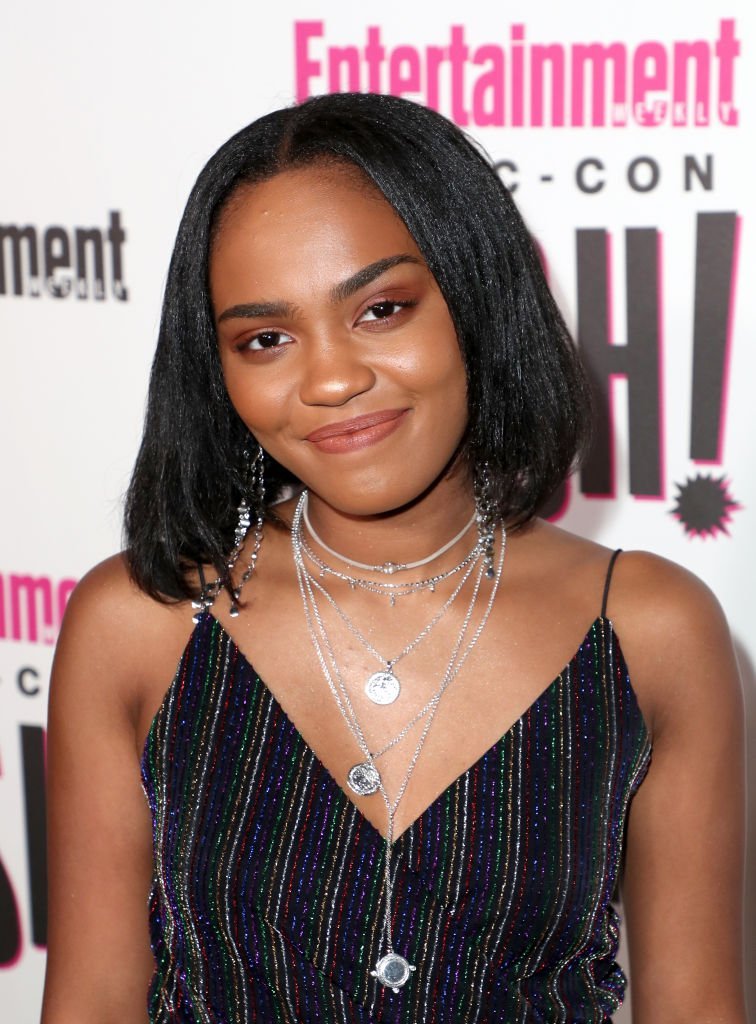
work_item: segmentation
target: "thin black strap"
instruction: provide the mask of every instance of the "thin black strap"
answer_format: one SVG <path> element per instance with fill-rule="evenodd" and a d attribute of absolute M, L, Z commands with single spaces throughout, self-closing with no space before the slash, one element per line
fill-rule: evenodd
<path fill-rule="evenodd" d="M 612 554 L 609 562 L 606 575 L 602 602 L 601 615 L 602 619 L 606 617 L 607 604 L 611 580 L 616 560 L 623 549 L 616 549 Z"/>
<path fill-rule="evenodd" d="M 200 584 L 200 595 L 204 597 L 206 590 L 206 581 L 204 571 L 202 564 L 198 562 L 197 565 Z"/>

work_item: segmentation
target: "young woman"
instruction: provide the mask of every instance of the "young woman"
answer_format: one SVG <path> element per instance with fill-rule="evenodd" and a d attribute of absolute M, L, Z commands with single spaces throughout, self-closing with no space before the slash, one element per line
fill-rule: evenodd
<path fill-rule="evenodd" d="M 571 469 L 585 442 L 586 389 L 572 347 L 521 219 L 485 158 L 445 118 L 405 101 L 372 95 L 336 95 L 268 115 L 237 134 L 208 162 L 189 199 L 171 264 L 143 443 L 127 500 L 127 551 L 92 570 L 73 595 L 57 653 L 50 712 L 50 950 L 44 1024 L 130 1024 L 134 1022 L 595 1022 L 608 1020 L 622 1001 L 625 980 L 617 964 L 618 918 L 611 901 L 620 881 L 630 943 L 634 1018 L 640 1024 L 743 1023 L 740 942 L 743 778 L 741 698 L 728 630 L 712 594 L 687 572 L 647 553 L 616 554 L 537 519 L 538 510 Z"/>

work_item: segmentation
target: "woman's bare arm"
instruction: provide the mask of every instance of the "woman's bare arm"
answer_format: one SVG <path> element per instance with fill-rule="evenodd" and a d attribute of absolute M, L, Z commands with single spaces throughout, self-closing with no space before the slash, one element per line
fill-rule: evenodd
<path fill-rule="evenodd" d="M 161 629 L 171 613 L 140 594 L 129 580 L 121 559 L 113 559 L 92 571 L 75 591 L 66 614 L 53 669 L 50 704 L 48 757 L 49 815 L 49 949 L 42 1024 L 146 1024 L 147 990 L 152 968 L 148 931 L 147 904 L 151 873 L 151 827 L 147 803 L 140 783 L 138 723 L 149 671 L 165 671 L 160 662 L 176 664 L 173 651 L 159 655 Z M 168 629 L 163 647 L 176 647 Z"/>
<path fill-rule="evenodd" d="M 742 934 L 744 834 L 744 773 L 742 693 L 730 636 L 719 605 L 704 585 L 685 571 L 652 556 L 622 555 L 608 608 L 625 651 L 630 674 L 654 735 L 651 769 L 634 799 L 630 815 L 623 893 L 628 929 L 632 986 L 633 1021 L 637 1024 L 745 1024 L 742 969 Z"/>

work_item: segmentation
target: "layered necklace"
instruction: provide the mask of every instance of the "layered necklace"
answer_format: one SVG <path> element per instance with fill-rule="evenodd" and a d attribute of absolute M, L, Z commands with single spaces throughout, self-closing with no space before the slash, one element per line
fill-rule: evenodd
<path fill-rule="evenodd" d="M 302 518 L 312 538 L 329 554 L 351 567 L 391 575 L 401 571 L 422 567 L 440 557 L 448 551 L 465 536 L 475 522 L 477 517 L 475 511 L 470 519 L 458 534 L 440 548 L 423 558 L 409 563 L 398 563 L 390 561 L 375 565 L 358 561 L 347 557 L 334 550 L 323 541 L 315 530 L 309 518 L 309 505 L 307 492 L 305 490 L 302 511 Z"/>
<path fill-rule="evenodd" d="M 486 547 L 489 535 L 482 531 L 474 547 L 457 565 L 441 573 L 415 581 L 388 582 L 383 580 L 377 581 L 360 577 L 348 572 L 336 569 L 326 563 L 312 550 L 300 528 L 299 541 L 303 550 L 316 567 L 321 578 L 329 576 L 347 582 L 352 589 L 358 589 L 387 597 L 393 607 L 397 598 L 425 590 L 434 592 L 437 585 L 466 568 Z M 308 514 L 308 494 L 305 490 L 300 499 L 302 503 L 301 517 L 311 536 L 323 550 L 348 567 L 390 576 L 430 564 L 448 551 L 466 535 L 477 520 L 480 524 L 479 513 L 475 512 L 460 532 L 440 548 L 423 558 L 409 563 L 400 563 L 389 561 L 379 564 L 363 563 L 341 554 L 325 544 L 313 527 Z"/>
<path fill-rule="evenodd" d="M 418 761 L 443 695 L 460 670 L 479 639 L 493 608 L 501 577 L 506 547 L 506 531 L 502 525 L 499 556 L 494 569 L 493 560 L 494 539 L 492 526 L 477 515 L 448 543 L 426 558 L 410 563 L 385 562 L 380 566 L 368 565 L 348 559 L 324 544 L 312 528 L 307 515 L 307 491 L 303 491 L 292 521 L 291 533 L 293 558 L 308 630 L 319 663 L 330 692 L 364 759 L 349 770 L 345 784 L 358 796 L 367 796 L 379 791 L 387 809 L 384 867 L 384 950 L 370 975 L 397 993 L 417 968 L 394 949 L 392 927 L 393 885 L 391 867 L 395 814 Z M 364 685 L 366 695 L 377 706 L 393 703 L 401 693 L 401 685 L 393 670 L 397 662 L 417 647 L 443 617 L 478 567 L 471 597 L 440 683 L 426 704 L 410 718 L 398 734 L 376 751 L 371 751 L 347 688 L 318 606 L 317 595 L 324 597 L 352 635 L 385 666 L 382 672 L 372 674 Z M 327 575 L 342 579 L 352 587 L 389 597 L 392 606 L 397 597 L 424 590 L 434 590 L 436 584 L 458 572 L 463 574 L 455 590 L 420 633 L 394 659 L 385 659 L 364 636 L 321 582 Z M 428 564 L 449 550 L 464 537 L 477 517 L 480 536 L 478 542 L 458 565 L 442 574 L 412 583 L 396 584 L 365 579 L 330 567 L 312 552 L 303 535 L 303 520 L 316 544 L 347 566 L 390 576 Z M 377 759 L 405 738 L 421 718 L 426 720 L 395 797 L 390 797 L 376 763 Z M 467 640 L 484 578 L 490 582 L 490 592 L 478 625 Z M 307 559 L 316 567 L 317 576 L 308 568 Z"/>

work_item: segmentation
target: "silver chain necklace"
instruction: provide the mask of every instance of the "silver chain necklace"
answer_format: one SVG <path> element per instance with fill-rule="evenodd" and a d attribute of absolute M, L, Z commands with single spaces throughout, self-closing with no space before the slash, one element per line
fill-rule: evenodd
<path fill-rule="evenodd" d="M 466 568 L 484 548 L 482 541 L 478 540 L 475 545 L 457 565 L 436 575 L 416 581 L 398 582 L 376 581 L 353 576 L 335 569 L 327 564 L 310 548 L 302 534 L 300 540 L 302 549 L 317 568 L 321 579 L 330 576 L 348 583 L 352 589 L 359 589 L 370 593 L 387 597 L 392 607 L 395 605 L 397 598 L 428 590 L 435 592 L 436 586 L 440 583 Z"/>
<path fill-rule="evenodd" d="M 424 558 L 410 563 L 397 563 L 389 561 L 376 565 L 361 562 L 344 556 L 327 545 L 315 530 L 309 518 L 309 501 L 306 495 L 304 503 L 302 515 L 305 524 L 313 539 L 329 554 L 349 566 L 354 568 L 391 575 L 400 572 L 421 567 L 440 557 L 452 548 L 456 543 L 462 539 L 476 521 L 477 517 L 476 511 L 460 532 L 440 548 Z"/>
<path fill-rule="evenodd" d="M 302 556 L 301 509 L 301 497 L 292 520 L 291 535 L 293 555 L 300 591 L 302 596 L 311 637 L 327 682 L 338 708 L 354 735 L 368 760 L 363 764 L 357 765 L 349 772 L 348 785 L 359 795 L 370 795 L 378 790 L 379 777 L 372 758 L 379 756 L 405 738 L 412 727 L 433 705 L 433 696 L 403 729 L 379 751 L 372 755 L 361 729 L 349 694 L 343 682 L 324 624 L 320 615 L 311 580 Z M 322 654 L 322 650 L 313 629 L 310 606 L 331 661 L 338 684 L 338 689 L 334 684 Z M 482 569 L 475 584 L 463 625 L 463 630 L 467 628 L 477 597 L 483 575 Z M 375 781 L 371 788 L 356 785 L 357 774 L 363 769 Z"/>
<path fill-rule="evenodd" d="M 375 753 L 371 752 L 337 663 L 334 651 L 306 576 L 298 576 L 311 638 L 330 690 L 342 715 L 366 758 L 365 762 L 354 765 L 347 774 L 347 784 L 352 791 L 361 796 L 371 795 L 381 789 L 381 777 L 374 760 L 406 737 L 418 720 L 434 708 L 445 687 L 444 683 L 431 697 L 426 704 L 402 729 L 398 734 Z M 469 624 L 483 577 L 482 570 L 478 576 L 461 631 L 461 636 L 456 643 L 450 664 L 454 662 Z M 329 671 L 323 655 L 323 647 L 328 654 L 333 674 Z M 314 618 L 322 639 L 322 647 L 312 624 Z"/>
<path fill-rule="evenodd" d="M 375 751 L 368 751 L 368 759 L 364 762 L 354 765 L 347 774 L 347 784 L 354 793 L 360 796 L 371 795 L 379 790 L 380 777 L 374 765 L 375 761 L 407 736 L 415 725 L 424 717 L 433 706 L 435 694 L 415 714 L 405 725 L 400 732 Z M 335 658 L 330 654 L 332 650 L 320 615 L 313 589 L 317 586 L 330 600 L 330 596 L 310 575 L 306 573 L 305 580 L 308 598 L 313 609 L 334 667 L 344 703 L 349 709 L 354 721 L 356 714 L 335 662 Z M 475 603 L 482 578 L 481 569 L 468 610 L 470 614 Z M 465 582 L 472 573 L 475 563 L 467 570 Z"/>
<path fill-rule="evenodd" d="M 346 724 L 378 780 L 378 788 L 386 806 L 388 819 L 384 863 L 384 936 L 387 952 L 379 958 L 371 975 L 397 993 L 417 968 L 394 950 L 391 917 L 391 908 L 393 901 L 393 882 L 391 876 L 391 856 L 393 841 L 395 812 L 404 794 L 421 752 L 444 692 L 459 672 L 478 640 L 489 618 L 500 583 L 506 546 L 506 533 L 503 525 L 501 549 L 488 601 L 481 620 L 461 656 L 460 651 L 468 629 L 484 573 L 482 568 L 478 575 L 472 598 L 441 683 L 433 697 L 421 735 L 411 758 L 395 799 L 391 800 L 374 762 L 338 669 L 335 656 L 317 608 L 302 557 L 301 545 L 296 540 L 301 519 L 302 499 L 299 501 L 292 525 L 292 543 L 294 559 L 308 629 L 315 651 L 326 681 Z M 341 698 L 332 677 L 312 620 L 310 601 L 315 618 L 345 702 Z"/>
<path fill-rule="evenodd" d="M 365 693 L 372 702 L 379 705 L 386 705 L 394 702 L 400 694 L 402 684 L 393 669 L 399 661 L 414 650 L 418 645 L 434 628 L 454 602 L 472 573 L 480 554 L 472 561 L 454 591 L 431 620 L 416 637 L 407 644 L 397 656 L 388 659 L 381 655 L 363 634 L 324 586 L 308 571 L 308 577 L 311 585 L 321 593 L 340 617 L 351 634 L 379 661 L 384 665 L 384 669 L 369 676 L 364 685 Z"/>

